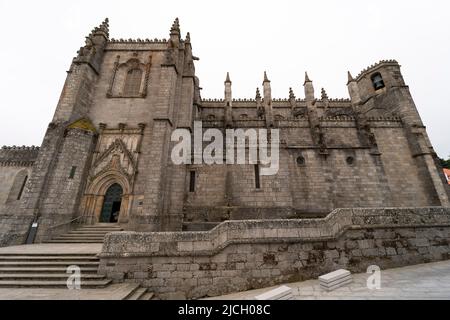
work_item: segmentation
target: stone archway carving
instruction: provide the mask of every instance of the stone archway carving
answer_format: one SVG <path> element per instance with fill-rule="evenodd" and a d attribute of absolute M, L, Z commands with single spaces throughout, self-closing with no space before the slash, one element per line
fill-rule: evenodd
<path fill-rule="evenodd" d="M 90 182 L 85 194 L 82 205 L 83 216 L 85 217 L 84 221 L 87 223 L 95 223 L 99 221 L 105 195 L 108 189 L 114 184 L 118 184 L 123 188 L 122 203 L 119 216 L 119 223 L 124 223 L 128 222 L 131 199 L 131 186 L 128 177 L 118 170 L 113 169 L 104 172 L 97 176 Z"/>

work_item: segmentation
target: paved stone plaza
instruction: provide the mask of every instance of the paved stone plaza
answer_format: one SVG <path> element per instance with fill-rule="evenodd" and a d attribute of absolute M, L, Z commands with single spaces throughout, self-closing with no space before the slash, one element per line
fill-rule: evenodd
<path fill-rule="evenodd" d="M 371 290 L 367 288 L 366 283 L 370 274 L 362 273 L 353 275 L 354 282 L 347 286 L 343 287 L 331 292 L 327 292 L 320 288 L 318 280 L 310 280 L 301 282 L 286 284 L 293 289 L 295 300 L 333 300 L 337 299 L 342 300 L 377 300 L 381 299 L 394 300 L 414 300 L 429 299 L 446 300 L 450 299 L 450 260 L 446 261 L 385 270 L 381 272 L 381 289 L 377 290 Z M 253 290 L 211 298 L 209 299 L 218 299 L 243 300 L 252 299 L 256 296 L 277 287 L 275 287 Z"/>
<path fill-rule="evenodd" d="M 382 271 L 382 288 L 378 290 L 370 290 L 365 286 L 369 274 L 362 273 L 353 275 L 354 280 L 352 284 L 331 292 L 326 292 L 320 288 L 318 280 L 312 280 L 287 284 L 290 287 L 294 289 L 294 296 L 296 300 L 358 300 L 362 299 L 367 300 L 387 299 L 392 300 L 398 299 L 402 300 L 413 299 L 450 299 L 450 260 L 446 261 L 392 269 Z M 132 284 L 123 283 L 112 285 L 106 289 L 84 289 L 80 290 L 12 288 L 0 289 L 0 300 L 37 300 L 41 299 L 48 300 L 122 300 L 129 292 Z M 277 287 L 271 287 L 262 289 L 246 291 L 207 299 L 221 300 L 225 299 L 236 300 L 249 300 L 260 294 Z"/>

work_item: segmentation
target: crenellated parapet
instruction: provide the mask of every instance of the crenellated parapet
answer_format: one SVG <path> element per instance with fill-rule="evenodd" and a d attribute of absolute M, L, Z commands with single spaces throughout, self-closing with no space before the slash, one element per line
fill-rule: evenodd
<path fill-rule="evenodd" d="M 128 43 L 126 44 L 135 43 L 160 43 L 165 44 L 167 43 L 167 39 L 163 38 L 164 39 L 153 38 L 155 39 L 147 39 L 149 38 L 144 39 L 136 38 L 138 39 L 134 39 L 128 38 L 130 39 L 122 39 L 124 38 L 117 39 L 113 38 L 109 40 L 108 43 Z"/>
<path fill-rule="evenodd" d="M 33 165 L 38 155 L 40 148 L 36 146 L 3 146 L 0 150 L 0 166 L 24 166 L 28 167 Z"/>
<path fill-rule="evenodd" d="M 389 59 L 391 60 L 381 60 L 377 63 L 373 64 L 366 68 L 361 71 L 358 75 L 355 80 L 358 81 L 362 79 L 365 76 L 371 73 L 384 66 L 399 66 L 398 62 L 394 59 Z"/>

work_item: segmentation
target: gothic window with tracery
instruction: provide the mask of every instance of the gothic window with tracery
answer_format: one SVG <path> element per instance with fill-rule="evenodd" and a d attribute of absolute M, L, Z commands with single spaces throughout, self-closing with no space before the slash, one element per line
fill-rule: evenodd
<path fill-rule="evenodd" d="M 141 69 L 136 68 L 128 71 L 126 78 L 123 92 L 125 96 L 136 96 L 140 94 L 140 90 L 142 77 L 143 73 Z"/>

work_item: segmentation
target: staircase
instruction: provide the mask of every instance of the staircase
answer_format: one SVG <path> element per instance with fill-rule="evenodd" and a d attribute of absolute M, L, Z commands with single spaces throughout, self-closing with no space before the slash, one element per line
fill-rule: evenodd
<path fill-rule="evenodd" d="M 104 288 L 112 282 L 104 276 L 97 274 L 99 260 L 95 254 L 17 254 L 2 254 L 0 257 L 0 288 L 67 288 L 67 278 L 74 273 L 66 273 L 69 266 L 78 266 L 81 271 L 81 288 Z"/>
<path fill-rule="evenodd" d="M 133 287 L 130 291 L 130 293 L 122 300 L 151 300 L 154 296 L 155 295 L 151 292 L 149 292 L 148 293 L 147 288 L 143 288 L 136 284 L 133 284 L 134 289 Z"/>
<path fill-rule="evenodd" d="M 115 224 L 107 223 L 99 223 L 92 225 L 85 225 L 80 227 L 65 234 L 57 236 L 52 239 L 47 241 L 47 243 L 103 243 L 104 238 L 106 234 L 110 232 L 114 232 L 123 231 L 121 227 Z"/>
<path fill-rule="evenodd" d="M 96 254 L 23 254 L 5 253 L 0 255 L 0 288 L 28 288 L 51 289 L 67 289 L 67 280 L 73 273 L 71 272 L 67 273 L 67 268 L 74 265 L 80 267 L 81 281 L 81 289 L 98 289 L 107 288 L 113 281 L 98 273 L 99 260 Z M 148 292 L 146 288 L 142 288 L 137 284 L 126 284 L 124 300 L 149 300 L 153 298 L 153 293 Z"/>
<path fill-rule="evenodd" d="M 112 284 L 112 280 L 108 279 L 103 275 L 98 274 L 99 259 L 95 250 L 85 251 L 91 253 L 77 253 L 80 251 L 67 248 L 63 244 L 73 244 L 76 248 L 76 244 L 97 243 L 102 243 L 106 234 L 112 232 L 123 231 L 121 227 L 115 224 L 99 224 L 85 225 L 67 233 L 56 237 L 38 246 L 37 250 L 30 250 L 28 246 L 20 246 L 12 250 L 5 249 L 0 252 L 0 288 L 28 288 L 51 289 L 67 289 L 67 281 L 74 273 L 67 269 L 70 265 L 80 267 L 81 289 L 107 289 L 111 285 L 111 290 L 118 290 L 116 286 L 121 286 L 120 291 L 122 295 L 118 297 L 127 300 L 149 300 L 153 297 L 152 293 L 134 283 Z M 55 250 L 39 250 L 39 246 L 51 246 L 55 246 Z"/>

